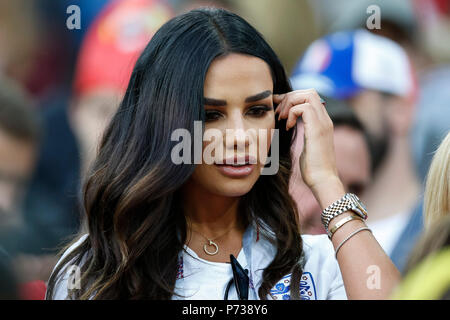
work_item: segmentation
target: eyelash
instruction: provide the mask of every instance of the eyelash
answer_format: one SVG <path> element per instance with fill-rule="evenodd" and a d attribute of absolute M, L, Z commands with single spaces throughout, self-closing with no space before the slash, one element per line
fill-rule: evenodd
<path fill-rule="evenodd" d="M 272 108 L 268 106 L 264 105 L 260 106 L 250 107 L 247 113 L 254 117 L 259 118 L 265 116 L 268 111 L 272 110 Z M 209 122 L 217 120 L 222 116 L 222 113 L 216 110 L 206 110 L 205 113 L 205 117 L 207 122 Z"/>

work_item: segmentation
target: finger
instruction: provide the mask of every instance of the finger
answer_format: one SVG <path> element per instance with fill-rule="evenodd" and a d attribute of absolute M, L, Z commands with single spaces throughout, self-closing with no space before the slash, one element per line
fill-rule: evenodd
<path fill-rule="evenodd" d="M 282 103 L 284 100 L 286 96 L 286 94 L 274 94 L 273 96 L 273 100 L 274 104 L 277 104 L 277 106 L 275 110 L 275 114 L 279 114 L 282 109 Z"/>
<path fill-rule="evenodd" d="M 280 102 L 276 110 L 279 115 L 278 120 L 282 119 L 287 118 L 289 113 L 289 109 L 296 105 L 308 102 L 312 104 L 320 105 L 320 109 L 324 107 L 324 101 L 317 93 L 315 89 L 308 89 L 304 90 L 298 90 L 290 92 L 286 94 L 279 95 L 275 95 L 274 103 L 276 101 Z"/>
<path fill-rule="evenodd" d="M 300 91 L 295 91 L 291 92 L 286 96 L 281 105 L 280 113 L 280 117 L 281 119 L 285 119 L 289 116 L 289 111 L 293 106 L 302 104 L 308 101 L 303 97 L 306 92 L 303 92 L 303 90 L 298 90 Z"/>
<path fill-rule="evenodd" d="M 302 117 L 303 122 L 305 126 L 305 128 L 310 126 L 310 124 L 317 124 L 318 120 L 317 115 L 314 111 L 312 105 L 308 103 L 297 105 L 293 107 L 289 110 L 287 123 L 286 124 L 286 129 L 288 130 L 296 125 L 298 117 Z M 317 128 L 319 125 L 313 125 L 312 128 Z"/>
<path fill-rule="evenodd" d="M 288 115 L 289 109 L 289 108 L 293 106 L 291 105 L 290 101 L 292 101 L 292 95 L 296 93 L 294 92 L 290 92 L 286 94 L 281 102 L 278 107 L 278 111 L 279 115 L 278 120 L 282 119 L 286 119 Z"/>
<path fill-rule="evenodd" d="M 278 104 L 279 103 L 285 98 L 286 94 L 273 94 L 273 101 Z"/>
<path fill-rule="evenodd" d="M 278 119 L 286 119 L 288 116 L 289 109 L 295 105 L 302 103 L 300 100 L 297 104 L 298 99 L 295 98 L 297 94 L 302 92 L 306 93 L 310 91 L 311 90 L 295 90 L 297 91 L 292 91 L 282 95 L 283 96 L 281 101 L 277 109 L 278 109 L 279 117 Z"/>
<path fill-rule="evenodd" d="M 326 107 L 326 103 L 324 99 L 322 99 L 319 95 L 320 101 L 321 99 L 321 103 L 320 107 L 319 104 L 316 109 L 317 111 L 318 116 L 321 122 L 325 124 L 332 124 L 332 121 L 329 115 Z"/>
<path fill-rule="evenodd" d="M 286 124 L 286 130 L 288 130 L 296 125 L 297 121 L 297 120 L 303 113 L 305 109 L 305 106 L 303 105 L 299 105 L 292 107 L 289 111 L 288 118 Z"/>
<path fill-rule="evenodd" d="M 320 101 L 320 97 L 314 89 L 307 90 L 299 90 L 289 93 L 282 103 L 282 108 L 280 111 L 280 118 L 287 118 L 289 111 L 289 109 L 296 105 L 307 103 L 311 104 L 315 108 L 313 108 L 315 112 L 319 112 L 326 113 L 323 105 Z"/>

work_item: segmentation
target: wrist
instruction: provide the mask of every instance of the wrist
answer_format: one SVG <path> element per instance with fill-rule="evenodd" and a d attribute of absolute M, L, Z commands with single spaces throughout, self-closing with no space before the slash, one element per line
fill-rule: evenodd
<path fill-rule="evenodd" d="M 340 179 L 336 176 L 332 176 L 326 180 L 311 187 L 311 189 L 322 210 L 323 210 L 329 206 L 337 200 L 341 199 L 345 194 L 345 189 Z"/>

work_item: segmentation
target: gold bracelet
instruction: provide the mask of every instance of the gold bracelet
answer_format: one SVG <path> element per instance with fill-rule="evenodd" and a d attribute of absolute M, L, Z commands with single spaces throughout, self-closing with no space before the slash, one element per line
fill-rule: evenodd
<path fill-rule="evenodd" d="M 328 236 L 331 241 L 332 237 L 336 231 L 346 223 L 353 220 L 357 220 L 364 221 L 360 217 L 353 214 L 351 215 L 346 217 L 338 221 L 328 232 Z"/>
<path fill-rule="evenodd" d="M 340 243 L 336 249 L 335 254 L 336 260 L 337 258 L 337 254 L 339 250 L 345 242 L 346 242 L 352 237 L 359 232 L 364 230 L 368 230 L 368 231 L 372 232 L 370 228 L 366 227 L 362 227 L 353 232 L 348 236 Z"/>

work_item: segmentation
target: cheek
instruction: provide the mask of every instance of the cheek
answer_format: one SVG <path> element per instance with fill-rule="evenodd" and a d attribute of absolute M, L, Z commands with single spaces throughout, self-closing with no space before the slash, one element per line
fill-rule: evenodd
<path fill-rule="evenodd" d="M 265 148 L 264 153 L 267 157 L 271 146 L 273 142 L 272 140 L 273 138 L 275 127 L 275 119 L 273 110 L 270 114 L 269 120 L 268 118 L 264 124 L 265 124 L 265 126 L 261 128 L 261 132 L 264 132 L 266 141 L 260 141 L 258 138 L 258 144 L 259 148 L 263 147 Z"/>

